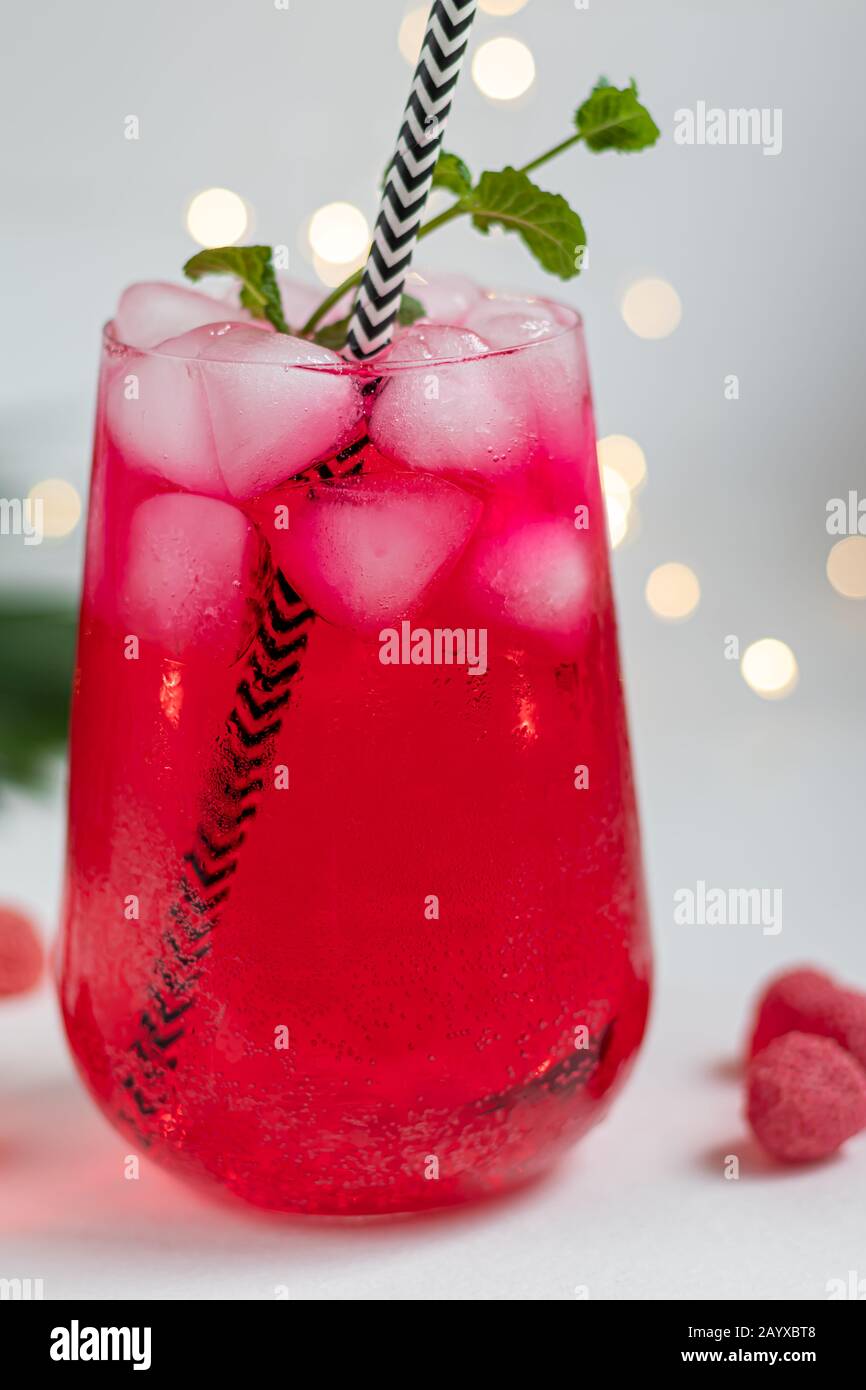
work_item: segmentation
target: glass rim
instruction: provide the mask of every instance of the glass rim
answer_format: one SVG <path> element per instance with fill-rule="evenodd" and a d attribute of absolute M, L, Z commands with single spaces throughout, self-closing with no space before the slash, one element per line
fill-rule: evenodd
<path fill-rule="evenodd" d="M 253 362 L 243 358 L 211 358 L 159 351 L 159 345 L 149 348 L 140 348 L 122 342 L 114 333 L 114 319 L 104 322 L 102 333 L 103 345 L 111 355 L 129 354 L 144 358 L 156 357 L 162 361 L 196 362 L 206 367 L 210 365 L 228 367 L 276 368 L 282 371 L 299 370 L 343 375 L 348 374 L 367 379 L 406 371 L 429 370 L 518 355 L 560 341 L 569 335 L 583 333 L 583 316 L 572 307 L 543 296 L 513 296 L 555 310 L 557 329 L 547 336 L 502 347 L 493 347 L 471 355 L 388 362 L 389 348 L 374 359 L 363 361 L 341 359 L 339 364 L 330 362 L 290 363 L 262 360 Z M 257 323 L 228 317 L 202 327 L 221 326 L 257 327 Z M 464 326 L 430 322 L 427 326 L 434 328 L 448 327 L 470 333 L 475 331 Z M 512 297 L 504 293 L 487 296 L 491 301 Z"/>

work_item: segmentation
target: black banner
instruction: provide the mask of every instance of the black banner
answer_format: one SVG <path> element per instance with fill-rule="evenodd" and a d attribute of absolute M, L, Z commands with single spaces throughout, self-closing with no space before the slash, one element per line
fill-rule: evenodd
<path fill-rule="evenodd" d="M 107 1369 L 113 1374 L 222 1373 L 239 1347 L 255 1353 L 250 1373 L 258 1376 L 267 1365 L 272 1375 L 305 1328 L 287 1302 L 263 1303 L 181 1302 L 0 1302 L 0 1318 L 7 1355 L 13 1350 L 22 1369 L 47 1371 L 53 1376 L 94 1376 Z M 559 1316 L 559 1339 L 571 1350 L 576 1378 L 584 1380 L 589 1366 L 615 1373 L 634 1367 L 648 1374 L 680 1368 L 698 1373 L 709 1366 L 760 1367 L 769 1370 L 792 1366 L 824 1373 L 856 1362 L 863 1335 L 862 1310 L 832 1302 L 684 1303 L 580 1301 Z"/>

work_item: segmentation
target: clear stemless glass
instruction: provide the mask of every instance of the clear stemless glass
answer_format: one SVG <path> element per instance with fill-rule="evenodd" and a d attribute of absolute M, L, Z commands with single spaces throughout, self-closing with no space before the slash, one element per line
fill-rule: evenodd
<path fill-rule="evenodd" d="M 471 334 L 430 325 L 401 333 L 386 356 L 364 365 L 288 359 L 284 336 L 237 324 L 203 328 L 159 350 L 134 351 L 105 330 L 72 727 L 69 844 L 61 995 L 68 1034 L 80 1071 L 105 1112 L 159 1160 L 268 1208 L 309 1213 L 387 1213 L 457 1203 L 513 1187 L 545 1169 L 602 1113 L 645 1030 L 650 962 L 638 832 L 585 353 L 578 316 L 549 304 L 547 328 L 517 347 L 478 352 Z"/>

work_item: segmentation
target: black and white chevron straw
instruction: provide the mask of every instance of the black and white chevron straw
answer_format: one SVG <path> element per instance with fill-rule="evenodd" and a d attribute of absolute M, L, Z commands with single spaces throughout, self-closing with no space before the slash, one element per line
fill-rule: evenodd
<path fill-rule="evenodd" d="M 386 181 L 370 252 L 354 305 L 348 333 L 347 353 L 359 361 L 374 356 L 390 342 L 439 152 L 478 0 L 435 0 L 431 10 L 395 153 Z"/>

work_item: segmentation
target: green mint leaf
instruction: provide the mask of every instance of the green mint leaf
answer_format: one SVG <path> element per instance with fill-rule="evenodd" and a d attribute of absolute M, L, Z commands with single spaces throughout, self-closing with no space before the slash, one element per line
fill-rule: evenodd
<path fill-rule="evenodd" d="M 579 275 L 582 258 L 579 251 L 587 245 L 582 221 L 563 197 L 540 189 L 522 172 L 508 167 L 500 172 L 485 172 L 465 201 L 476 227 L 486 235 L 494 224 L 518 234 L 545 270 L 565 280 Z"/>
<path fill-rule="evenodd" d="M 439 155 L 437 162 L 434 168 L 432 188 L 440 187 L 445 188 L 461 198 L 470 192 L 472 187 L 472 176 L 469 169 L 463 160 L 459 156 L 443 151 Z"/>
<path fill-rule="evenodd" d="M 227 274 L 236 276 L 241 282 L 240 302 L 254 317 L 267 320 L 280 332 L 287 333 L 291 331 L 284 318 L 278 285 L 272 263 L 270 246 L 255 245 L 246 247 L 231 246 L 205 249 L 188 260 L 183 268 L 184 274 L 194 282 L 208 274 Z"/>
<path fill-rule="evenodd" d="M 321 327 L 314 333 L 314 342 L 333 351 L 340 351 L 346 344 L 350 319 L 350 315 L 333 323 Z M 426 315 L 426 311 L 422 303 L 410 295 L 403 294 L 396 319 L 401 326 L 408 326 Z"/>
<path fill-rule="evenodd" d="M 350 320 L 349 316 L 318 328 L 312 338 L 317 344 L 336 352 L 341 350 L 346 344 Z"/>
<path fill-rule="evenodd" d="M 431 188 L 439 187 L 448 189 L 460 198 L 472 189 L 472 175 L 467 165 L 459 156 L 441 150 L 434 169 Z M 392 164 L 388 164 L 382 176 L 380 188 L 384 189 Z"/>
<path fill-rule="evenodd" d="M 420 319 L 426 317 L 426 311 L 424 305 L 411 295 L 403 294 L 398 312 L 398 323 L 402 326 L 408 326 Z"/>
<path fill-rule="evenodd" d="M 575 114 L 575 124 L 587 147 L 595 152 L 613 148 L 625 152 L 637 151 L 654 144 L 660 136 L 660 131 L 647 109 L 639 102 L 637 87 L 633 79 L 628 87 L 620 89 L 611 86 L 602 78 Z"/>

